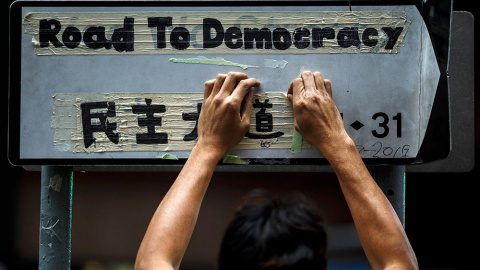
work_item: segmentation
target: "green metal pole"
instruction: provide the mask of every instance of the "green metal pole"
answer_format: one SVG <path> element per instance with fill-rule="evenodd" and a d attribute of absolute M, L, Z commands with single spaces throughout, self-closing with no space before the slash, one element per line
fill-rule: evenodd
<path fill-rule="evenodd" d="M 374 170 L 374 176 L 375 180 L 384 193 L 396 212 L 399 219 L 405 228 L 405 176 L 406 178 L 405 170 L 405 166 L 376 166 Z"/>
<path fill-rule="evenodd" d="M 39 251 L 39 270 L 62 269 L 70 269 L 71 263 L 71 238 L 72 216 L 72 201 L 73 179 L 72 167 L 42 166 L 41 175 L 41 197 Z"/>

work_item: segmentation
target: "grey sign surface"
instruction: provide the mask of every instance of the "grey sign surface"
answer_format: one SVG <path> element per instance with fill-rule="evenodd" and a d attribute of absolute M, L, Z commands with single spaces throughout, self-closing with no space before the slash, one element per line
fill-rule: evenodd
<path fill-rule="evenodd" d="M 289 83 L 305 70 L 319 71 L 332 82 L 334 99 L 342 115 L 346 129 L 363 158 L 407 159 L 415 158 L 423 141 L 440 74 L 430 38 L 422 18 L 415 6 L 359 6 L 351 13 L 347 7 L 275 6 L 235 7 L 223 7 L 23 7 L 22 14 L 21 73 L 20 159 L 38 159 L 75 160 L 150 159 L 163 158 L 166 154 L 182 159 L 188 157 L 189 149 L 172 147 L 176 144 L 168 140 L 175 136 L 183 138 L 195 129 L 195 121 L 181 118 L 183 114 L 195 115 L 197 102 L 177 111 L 169 109 L 178 101 L 161 99 L 163 94 L 175 93 L 179 97 L 202 93 L 204 82 L 214 78 L 218 73 L 243 72 L 262 81 L 262 86 L 254 90 L 259 97 L 258 104 L 252 115 L 252 133 L 274 137 L 246 138 L 258 141 L 254 146 L 231 150 L 228 154 L 248 159 L 311 159 L 324 158 L 319 151 L 305 144 L 300 150 L 292 151 L 291 146 L 295 138 L 293 129 L 285 129 L 280 136 L 273 136 L 281 124 L 291 124 L 287 108 L 279 116 L 275 107 L 288 108 L 288 102 L 266 106 L 269 95 L 278 97 L 278 93 L 286 93 Z M 139 124 L 135 131 L 125 131 L 141 119 L 168 118 L 174 111 L 185 128 L 179 135 L 169 129 L 168 121 L 149 129 Z M 142 143 L 137 134 L 151 135 L 167 133 L 167 142 Z M 149 117 L 147 113 L 135 113 L 134 108 L 164 105 L 164 111 L 156 111 Z M 137 117 L 122 129 L 122 110 Z M 111 135 L 119 139 L 131 138 L 129 147 L 119 147 Z M 95 143 L 85 143 L 87 130 Z M 60 113 L 62 106 L 71 108 L 67 113 Z M 107 119 L 113 126 L 101 129 Z M 69 101 L 59 101 L 58 97 L 70 97 Z M 126 95 L 133 100 L 122 104 Z"/>

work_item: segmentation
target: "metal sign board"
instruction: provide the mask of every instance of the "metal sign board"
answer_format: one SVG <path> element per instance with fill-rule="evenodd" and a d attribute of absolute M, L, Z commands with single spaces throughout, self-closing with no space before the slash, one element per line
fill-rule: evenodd
<path fill-rule="evenodd" d="M 269 4 L 264 2 L 230 5 L 209 2 L 193 3 L 157 2 L 153 5 L 118 2 L 83 2 L 63 2 L 17 2 L 13 4 L 11 20 L 12 29 L 11 50 L 19 65 L 11 70 L 10 105 L 11 118 L 10 129 L 9 155 L 12 162 L 19 165 L 68 164 L 150 164 L 162 161 L 183 163 L 196 141 L 196 122 L 201 108 L 203 84 L 220 73 L 239 71 L 260 80 L 263 85 L 255 90 L 251 127 L 244 140 L 227 154 L 236 162 L 256 164 L 319 164 L 327 162 L 318 150 L 302 140 L 294 130 L 292 108 L 285 94 L 290 82 L 305 70 L 318 71 L 332 81 L 334 99 L 342 115 L 347 132 L 353 139 L 361 156 L 367 163 L 410 164 L 417 157 L 425 135 L 441 73 L 427 27 L 416 5 L 361 6 L 316 5 L 302 2 Z"/>

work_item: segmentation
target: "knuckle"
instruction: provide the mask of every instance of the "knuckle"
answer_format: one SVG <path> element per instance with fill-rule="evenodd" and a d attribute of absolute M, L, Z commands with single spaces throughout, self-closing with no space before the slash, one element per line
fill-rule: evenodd
<path fill-rule="evenodd" d="M 301 78 L 298 78 L 294 79 L 293 83 L 296 84 L 298 84 L 303 83 L 303 79 Z"/>
<path fill-rule="evenodd" d="M 235 100 L 231 99 L 229 99 L 225 101 L 225 107 L 226 105 L 227 109 L 231 109 L 229 110 L 236 108 L 236 104 Z"/>
<path fill-rule="evenodd" d="M 247 88 L 248 86 L 248 84 L 246 80 L 242 80 L 238 82 L 237 87 L 242 88 Z"/>
<path fill-rule="evenodd" d="M 227 106 L 229 108 L 231 108 L 233 105 L 233 103 L 231 99 L 228 99 L 224 101 L 226 107 Z"/>
<path fill-rule="evenodd" d="M 205 84 L 206 87 L 209 87 L 214 85 L 214 81 L 210 80 L 208 81 L 206 81 Z"/>
<path fill-rule="evenodd" d="M 227 77 L 233 80 L 238 81 L 248 78 L 249 77 L 245 74 L 240 72 L 229 72 L 227 75 Z"/>
<path fill-rule="evenodd" d="M 212 101 L 213 105 L 217 107 L 221 105 L 223 101 L 222 98 L 221 98 L 218 96 L 216 96 Z"/>
<path fill-rule="evenodd" d="M 317 71 L 318 72 L 314 72 L 313 75 L 316 76 L 323 76 L 322 73 Z"/>
<path fill-rule="evenodd" d="M 303 72 L 305 74 L 303 75 L 309 76 L 313 76 L 313 73 L 311 71 L 308 70 Z"/>
<path fill-rule="evenodd" d="M 241 76 L 241 73 L 235 72 L 229 72 L 227 75 L 228 78 L 236 79 L 237 77 Z"/>
<path fill-rule="evenodd" d="M 302 108 L 308 107 L 307 106 L 307 102 L 303 99 L 297 99 L 294 103 L 295 107 Z"/>
<path fill-rule="evenodd" d="M 316 99 L 319 98 L 320 95 L 317 93 L 312 93 L 310 94 L 311 93 L 307 94 L 305 98 L 310 102 L 318 100 Z"/>

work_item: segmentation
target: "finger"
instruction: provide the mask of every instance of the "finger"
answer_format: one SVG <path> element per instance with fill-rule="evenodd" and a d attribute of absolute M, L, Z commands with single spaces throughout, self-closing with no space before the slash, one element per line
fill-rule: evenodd
<path fill-rule="evenodd" d="M 249 78 L 246 74 L 237 72 L 230 72 L 226 77 L 226 78 L 220 90 L 220 94 L 223 95 L 227 96 L 232 94 L 232 90 L 233 91 L 235 86 L 238 82 Z"/>
<path fill-rule="evenodd" d="M 332 99 L 333 101 L 333 97 L 332 88 L 331 81 L 327 79 L 323 81 L 325 82 L 325 87 L 326 91 L 328 94 Z"/>
<path fill-rule="evenodd" d="M 206 100 L 210 95 L 212 91 L 214 86 L 215 80 L 210 80 L 205 82 L 204 96 L 204 100 Z"/>
<path fill-rule="evenodd" d="M 216 96 L 219 92 L 224 83 L 225 79 L 226 79 L 227 75 L 223 74 L 218 74 L 215 80 L 213 88 L 211 92 L 211 95 Z"/>
<path fill-rule="evenodd" d="M 323 76 L 320 72 L 316 72 L 312 75 L 314 76 L 315 84 L 316 89 L 317 89 L 321 92 L 326 90 L 325 88 L 325 84 Z"/>
<path fill-rule="evenodd" d="M 287 97 L 291 103 L 293 100 L 293 81 L 292 81 L 289 86 L 287 90 Z"/>
<path fill-rule="evenodd" d="M 242 108 L 241 106 L 240 114 L 242 122 L 244 122 L 248 124 L 249 127 L 250 123 L 250 120 L 253 108 L 252 103 L 253 96 L 253 92 L 250 91 L 245 97 L 242 103 Z"/>
<path fill-rule="evenodd" d="M 249 91 L 251 87 L 257 87 L 261 85 L 260 81 L 254 78 L 247 78 L 249 79 L 242 80 L 240 81 L 235 89 L 231 95 L 232 99 L 236 102 L 240 103 L 245 97 Z"/>
<path fill-rule="evenodd" d="M 317 88 L 315 82 L 314 76 L 312 72 L 310 71 L 303 71 L 301 75 L 305 89 L 306 93 L 310 91 L 312 91 L 312 94 Z"/>
<path fill-rule="evenodd" d="M 292 101 L 299 99 L 303 96 L 305 95 L 305 90 L 303 80 L 302 78 L 297 78 L 293 80 L 291 84 L 292 94 Z"/>

